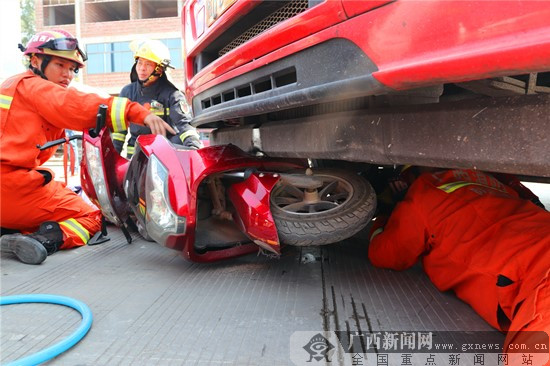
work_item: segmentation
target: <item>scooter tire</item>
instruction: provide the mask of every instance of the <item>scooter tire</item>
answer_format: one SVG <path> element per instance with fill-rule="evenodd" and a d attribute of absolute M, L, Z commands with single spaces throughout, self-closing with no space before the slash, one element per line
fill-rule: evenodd
<path fill-rule="evenodd" d="M 335 243 L 350 238 L 366 226 L 372 218 L 376 209 L 376 195 L 374 190 L 367 180 L 352 172 L 338 169 L 326 168 L 328 169 L 314 169 L 314 176 L 322 178 L 328 184 L 332 182 L 338 187 L 334 193 L 333 197 L 348 194 L 344 201 L 327 210 L 318 212 L 292 212 L 288 210 L 279 202 L 285 202 L 285 188 L 282 183 L 275 186 L 271 193 L 271 210 L 277 229 L 280 242 L 286 244 L 296 246 L 317 246 Z M 318 190 L 322 191 L 326 185 Z"/>

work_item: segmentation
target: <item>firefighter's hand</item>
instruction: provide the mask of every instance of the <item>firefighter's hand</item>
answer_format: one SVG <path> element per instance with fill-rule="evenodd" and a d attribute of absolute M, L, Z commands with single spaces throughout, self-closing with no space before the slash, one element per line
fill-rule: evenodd
<path fill-rule="evenodd" d="M 188 148 L 197 149 L 199 149 L 203 147 L 203 145 L 199 138 L 198 138 L 195 136 L 187 136 L 183 141 L 183 145 Z"/>
<path fill-rule="evenodd" d="M 167 131 L 173 134 L 177 134 L 177 132 L 167 123 L 161 118 L 151 113 L 146 117 L 144 121 L 144 125 L 150 128 L 152 134 L 159 134 L 165 136 Z"/>
<path fill-rule="evenodd" d="M 404 180 L 400 179 L 390 179 L 389 183 L 390 191 L 391 189 L 393 195 L 400 195 L 405 191 L 408 189 L 408 185 Z"/>
<path fill-rule="evenodd" d="M 204 147 L 199 137 L 199 135 L 195 128 L 188 128 L 186 131 L 179 135 L 179 140 L 180 138 L 181 142 L 185 147 L 193 149 L 199 149 L 203 147 Z"/>

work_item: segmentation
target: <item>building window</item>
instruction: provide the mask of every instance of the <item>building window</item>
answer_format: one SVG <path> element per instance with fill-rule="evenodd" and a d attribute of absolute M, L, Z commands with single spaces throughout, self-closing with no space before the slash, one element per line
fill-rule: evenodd
<path fill-rule="evenodd" d="M 119 1 L 91 0 L 85 0 L 85 23 L 104 22 L 111 21 L 130 20 L 130 1 L 128 0 Z"/>
<path fill-rule="evenodd" d="M 182 42 L 180 38 L 176 38 L 174 39 L 162 39 L 161 41 L 166 44 L 169 49 L 171 58 L 171 65 L 176 68 L 182 68 Z"/>
<path fill-rule="evenodd" d="M 129 47 L 130 42 L 115 42 L 109 43 L 88 44 L 86 48 L 88 56 L 87 67 L 87 74 L 97 74 L 119 72 L 130 72 L 134 62 L 133 58 L 133 54 Z M 176 38 L 172 39 L 161 39 L 162 42 L 166 44 L 170 51 L 171 57 L 171 65 L 177 68 L 182 68 L 181 39 Z"/>
<path fill-rule="evenodd" d="M 133 62 L 132 53 L 129 48 L 129 42 L 115 42 L 113 43 L 87 44 L 87 51 L 88 55 L 87 70 L 87 74 L 96 74 L 118 72 L 130 72 Z"/>
<path fill-rule="evenodd" d="M 172 17 L 178 17 L 178 4 L 177 0 L 142 0 L 137 3 L 138 7 L 138 18 L 141 19 L 153 18 Z"/>
<path fill-rule="evenodd" d="M 75 9 L 74 0 L 43 0 L 43 21 L 45 26 L 63 25 L 70 24 L 75 24 Z"/>

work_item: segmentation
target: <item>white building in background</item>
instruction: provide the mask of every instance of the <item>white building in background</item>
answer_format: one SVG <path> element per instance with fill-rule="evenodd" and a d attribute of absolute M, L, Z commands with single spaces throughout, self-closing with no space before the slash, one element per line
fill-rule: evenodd
<path fill-rule="evenodd" d="M 0 32 L 2 39 L 2 48 L 0 60 L 0 82 L 13 75 L 26 70 L 22 63 L 22 54 L 17 45 L 21 42 L 21 13 L 19 0 L 1 0 L 2 10 L 0 13 Z"/>

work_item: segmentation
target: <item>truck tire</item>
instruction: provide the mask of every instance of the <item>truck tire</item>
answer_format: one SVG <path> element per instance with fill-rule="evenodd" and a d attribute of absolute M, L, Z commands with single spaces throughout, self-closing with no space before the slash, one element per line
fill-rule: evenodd
<path fill-rule="evenodd" d="M 351 172 L 337 169 L 314 169 L 313 176 L 323 179 L 323 186 L 317 190 L 319 194 L 318 202 L 304 201 L 303 190 L 281 182 L 276 185 L 271 193 L 271 209 L 281 243 L 296 246 L 313 246 L 330 244 L 344 240 L 354 235 L 367 225 L 372 218 L 376 208 L 376 195 L 370 184 L 363 178 Z"/>

